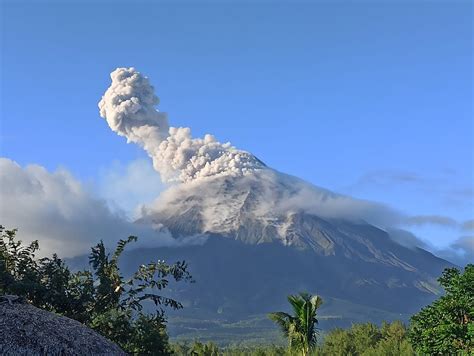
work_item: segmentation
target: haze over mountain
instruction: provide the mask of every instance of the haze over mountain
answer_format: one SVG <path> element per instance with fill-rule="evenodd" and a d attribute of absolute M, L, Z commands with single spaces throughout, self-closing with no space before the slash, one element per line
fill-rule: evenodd
<path fill-rule="evenodd" d="M 170 128 L 167 115 L 156 110 L 159 101 L 148 79 L 132 68 L 120 68 L 111 73 L 112 83 L 99 104 L 101 114 L 113 131 L 144 148 L 153 161 L 154 167 L 170 186 L 150 205 L 143 207 L 137 223 L 170 233 L 178 241 L 192 241 L 194 245 L 135 252 L 128 255 L 127 266 L 141 262 L 155 253 L 160 257 L 186 259 L 195 273 L 196 286 L 172 292 L 186 301 L 187 308 L 179 314 L 192 317 L 197 315 L 238 320 L 283 306 L 287 294 L 305 290 L 323 295 L 330 302 L 327 311 L 335 314 L 336 324 L 357 320 L 380 320 L 398 314 L 402 319 L 431 300 L 440 292 L 435 279 L 449 263 L 414 245 L 415 240 L 397 240 L 404 235 L 394 228 L 407 217 L 382 205 L 337 194 L 272 169 L 252 154 L 219 142 L 210 134 L 201 139 L 192 137 L 190 128 Z M 351 310 L 349 315 L 341 315 L 341 305 Z M 378 315 L 369 315 L 366 310 L 377 311 Z"/>

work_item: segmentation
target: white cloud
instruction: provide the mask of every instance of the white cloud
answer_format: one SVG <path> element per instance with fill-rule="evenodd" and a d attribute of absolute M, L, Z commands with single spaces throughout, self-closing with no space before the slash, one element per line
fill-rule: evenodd
<path fill-rule="evenodd" d="M 240 177 L 212 177 L 174 185 L 162 193 L 154 203 L 147 206 L 142 212 L 146 220 L 176 218 L 190 211 L 194 211 L 200 222 L 203 230 L 215 233 L 236 231 L 241 223 L 244 216 L 256 221 L 260 221 L 263 225 L 280 226 L 285 225 L 287 220 L 293 213 L 302 212 L 315 215 L 323 218 L 359 221 L 364 221 L 383 228 L 395 225 L 404 218 L 401 214 L 381 204 L 340 195 L 310 184 L 295 177 L 284 174 L 271 169 L 265 168 Z M 286 232 L 281 230 L 279 237 L 284 241 Z"/>
<path fill-rule="evenodd" d="M 138 159 L 125 165 L 119 161 L 113 162 L 111 166 L 101 170 L 98 185 L 98 194 L 106 200 L 110 206 L 112 210 L 122 210 L 126 212 L 129 217 L 133 219 L 138 217 L 137 215 L 142 205 L 150 203 L 167 187 L 161 181 L 159 174 L 154 170 L 150 161 L 145 159 Z"/>
<path fill-rule="evenodd" d="M 121 238 L 125 238 L 130 235 L 138 235 L 141 246 L 149 244 L 166 245 L 177 243 L 166 231 L 157 232 L 146 226 L 134 224 L 127 220 L 124 214 L 118 211 L 112 212 L 105 201 L 95 197 L 77 180 L 68 172 L 64 168 L 51 173 L 39 165 L 30 165 L 23 168 L 15 162 L 5 158 L 0 158 L 0 223 L 8 229 L 19 228 L 18 236 L 25 242 L 39 239 L 42 255 L 57 252 L 62 258 L 87 253 L 90 247 L 102 239 L 109 244 L 113 244 Z"/>
<path fill-rule="evenodd" d="M 462 236 L 456 240 L 447 248 L 436 251 L 435 250 L 435 254 L 461 266 L 464 266 L 469 263 L 474 264 L 474 236 Z"/>
<path fill-rule="evenodd" d="M 387 230 L 394 241 L 404 246 L 411 248 L 419 247 L 429 251 L 436 255 L 460 266 L 464 266 L 470 263 L 474 263 L 474 236 L 462 236 L 456 239 L 444 247 L 437 247 L 427 241 L 423 241 L 411 232 L 405 230 L 392 228 Z"/>

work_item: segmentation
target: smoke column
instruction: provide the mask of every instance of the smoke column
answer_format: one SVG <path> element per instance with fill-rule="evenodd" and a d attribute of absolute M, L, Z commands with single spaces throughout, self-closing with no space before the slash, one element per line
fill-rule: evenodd
<path fill-rule="evenodd" d="M 154 93 L 154 89 L 147 78 L 133 68 L 117 68 L 111 75 L 112 83 L 103 96 L 99 104 L 100 114 L 107 122 L 111 129 L 119 135 L 127 138 L 127 142 L 132 142 L 144 148 L 152 159 L 154 168 L 159 172 L 163 181 L 170 182 L 187 182 L 206 177 L 227 175 L 240 176 L 255 170 L 265 168 L 264 164 L 251 154 L 245 151 L 238 150 L 229 143 L 220 143 L 213 136 L 208 134 L 201 138 L 192 138 L 190 128 L 176 127 L 169 127 L 167 115 L 157 110 L 155 106 L 159 104 L 159 99 Z"/>

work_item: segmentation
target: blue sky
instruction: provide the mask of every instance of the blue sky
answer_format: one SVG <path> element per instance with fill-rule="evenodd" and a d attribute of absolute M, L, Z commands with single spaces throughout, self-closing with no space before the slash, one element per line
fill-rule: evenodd
<path fill-rule="evenodd" d="M 161 100 L 160 110 L 168 112 L 172 126 L 190 126 L 195 136 L 212 133 L 221 141 L 231 141 L 235 146 L 253 153 L 270 166 L 335 191 L 381 202 L 412 215 L 443 215 L 461 222 L 474 218 L 474 183 L 472 85 L 472 5 L 470 1 L 420 1 L 250 2 L 82 2 L 2 1 L 1 84 L 1 155 L 22 164 L 37 163 L 51 170 L 64 166 L 77 178 L 86 182 L 97 182 L 111 166 L 124 165 L 147 156 L 144 152 L 115 135 L 98 115 L 97 103 L 110 82 L 109 73 L 118 66 L 133 66 L 151 78 Z M 413 229 L 420 237 L 438 246 L 444 246 L 465 233 L 448 226 L 427 224 Z"/>

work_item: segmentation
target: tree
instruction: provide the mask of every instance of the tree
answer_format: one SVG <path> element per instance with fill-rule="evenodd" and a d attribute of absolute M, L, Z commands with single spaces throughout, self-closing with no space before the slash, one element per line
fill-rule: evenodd
<path fill-rule="evenodd" d="M 119 259 L 125 248 L 130 242 L 137 241 L 137 237 L 131 236 L 126 240 L 119 240 L 117 247 L 111 258 L 106 252 L 104 243 L 101 241 L 93 248 L 89 258 L 90 263 L 94 271 L 94 275 L 98 283 L 96 289 L 95 294 L 94 309 L 96 312 L 111 309 L 142 311 L 144 301 L 152 301 L 159 309 L 159 313 L 163 312 L 162 306 L 168 306 L 174 309 L 178 309 L 182 308 L 182 304 L 171 298 L 165 297 L 155 293 L 150 292 L 154 290 L 162 290 L 168 286 L 170 277 L 176 281 L 184 280 L 188 281 L 192 280 L 184 261 L 178 262 L 172 265 L 168 265 L 163 261 L 152 262 L 146 265 L 141 265 L 137 271 L 129 279 L 125 279 L 121 276 L 118 264 Z"/>
<path fill-rule="evenodd" d="M 322 300 L 318 295 L 312 296 L 307 293 L 301 293 L 298 295 L 289 295 L 288 300 L 293 310 L 293 315 L 282 312 L 269 313 L 269 318 L 278 324 L 289 341 L 289 348 L 301 351 L 303 356 L 308 355 L 310 351 L 316 346 L 317 338 L 317 332 L 316 325 L 319 323 L 316 317 L 317 309 L 322 305 Z"/>
<path fill-rule="evenodd" d="M 190 353 L 190 355 L 195 356 L 218 356 L 219 354 L 219 350 L 218 346 L 211 342 L 204 343 L 198 342 L 200 341 L 195 341 L 191 348 Z"/>
<path fill-rule="evenodd" d="M 407 329 L 403 323 L 399 321 L 395 321 L 391 323 L 382 323 L 381 329 L 371 323 L 357 324 L 353 324 L 350 329 L 345 330 L 337 328 L 329 332 L 324 338 L 323 344 L 319 349 L 318 355 L 331 356 L 348 356 L 352 355 L 375 356 L 413 356 L 414 354 L 410 343 L 407 337 Z"/>
<path fill-rule="evenodd" d="M 411 318 L 410 339 L 416 351 L 423 354 L 474 354 L 474 264 L 468 264 L 462 274 L 457 268 L 449 268 L 445 269 L 442 275 L 438 280 L 440 284 L 445 290 L 445 294 Z"/>
<path fill-rule="evenodd" d="M 331 331 L 324 337 L 324 341 L 320 351 L 321 355 L 348 356 L 356 355 L 354 343 L 349 331 L 340 328 L 336 328 Z"/>
<path fill-rule="evenodd" d="M 353 324 L 350 330 L 351 339 L 354 345 L 355 353 L 358 354 L 362 354 L 366 350 L 372 347 L 375 347 L 381 338 L 381 333 L 377 326 L 372 323 L 368 322 L 368 323 L 357 324 Z"/>
<path fill-rule="evenodd" d="M 163 307 L 183 308 L 179 302 L 171 298 L 165 297 L 156 292 L 168 287 L 170 280 L 181 281 L 193 281 L 187 269 L 187 264 L 183 261 L 171 265 L 159 260 L 142 266 L 127 280 L 120 274 L 119 259 L 128 244 L 137 240 L 134 235 L 125 240 L 120 240 L 111 257 L 102 241 L 92 248 L 89 258 L 92 271 L 86 270 L 72 273 L 61 259 L 56 254 L 49 258 L 36 259 L 35 254 L 39 247 L 37 240 L 26 246 L 16 239 L 16 230 L 7 230 L 0 224 L 0 294 L 14 294 L 25 297 L 30 303 L 38 307 L 64 315 L 82 322 L 118 344 L 126 351 L 136 354 L 170 354 L 165 325 L 166 320 Z M 143 313 L 143 303 L 148 301 L 154 303 L 156 310 L 153 314 Z"/>
<path fill-rule="evenodd" d="M 55 254 L 51 257 L 36 259 L 35 254 L 39 247 L 38 241 L 34 241 L 27 245 L 23 245 L 21 241 L 16 240 L 16 229 L 7 230 L 0 224 L 0 294 L 13 294 L 23 296 L 32 304 L 40 308 L 55 312 L 75 319 L 83 323 L 90 319 L 90 311 L 88 307 L 94 300 L 94 292 L 93 281 L 88 271 L 72 273 L 60 258 Z"/>

